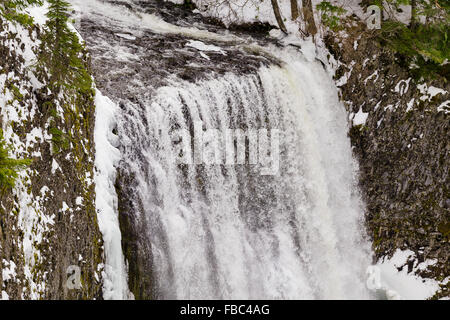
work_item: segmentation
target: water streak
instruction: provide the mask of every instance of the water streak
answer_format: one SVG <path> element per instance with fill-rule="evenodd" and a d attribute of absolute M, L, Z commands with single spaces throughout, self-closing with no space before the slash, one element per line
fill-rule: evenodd
<path fill-rule="evenodd" d="M 154 259 L 153 264 L 159 297 L 195 299 L 204 298 L 265 299 L 320 298 L 368 298 L 364 283 L 364 272 L 369 263 L 369 249 L 362 236 L 362 208 L 355 183 L 355 167 L 347 132 L 344 108 L 339 103 L 336 90 L 320 64 L 297 59 L 282 67 L 261 68 L 257 75 L 241 75 L 227 74 L 223 77 L 190 83 L 182 81 L 158 89 L 152 97 L 142 105 L 128 104 L 119 121 L 120 135 L 125 143 L 123 168 L 136 178 L 136 195 L 142 205 L 142 219 L 146 219 Z M 192 124 L 201 120 L 205 128 L 225 130 L 229 128 L 246 130 L 263 128 L 280 130 L 280 173 L 275 176 L 262 176 L 256 165 L 177 165 L 178 146 L 172 135 L 175 130 L 183 129 L 192 131 Z"/>

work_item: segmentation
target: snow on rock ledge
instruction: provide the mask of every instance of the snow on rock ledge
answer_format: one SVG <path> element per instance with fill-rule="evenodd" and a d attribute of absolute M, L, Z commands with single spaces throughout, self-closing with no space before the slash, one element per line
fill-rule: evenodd
<path fill-rule="evenodd" d="M 94 179 L 96 184 L 96 204 L 99 227 L 103 236 L 106 260 L 105 270 L 103 275 L 104 279 L 103 294 L 103 299 L 128 299 L 133 297 L 129 292 L 127 282 L 127 273 L 121 246 L 121 234 L 119 226 L 118 213 L 118 203 L 117 196 L 114 185 L 116 178 L 116 173 L 115 166 L 120 159 L 120 151 L 115 147 L 118 143 L 118 137 L 111 132 L 115 126 L 114 113 L 118 107 L 107 97 L 102 95 L 100 91 L 96 90 L 96 122 L 94 135 L 96 150 L 96 158 L 95 162 L 96 170 Z"/>
<path fill-rule="evenodd" d="M 390 259 L 386 257 L 382 259 L 374 266 L 369 267 L 367 271 L 369 278 L 367 282 L 369 288 L 373 290 L 380 290 L 385 292 L 388 299 L 393 300 L 407 299 L 410 300 L 423 300 L 432 297 L 440 288 L 439 282 L 432 279 L 425 279 L 415 274 L 418 271 L 425 269 L 429 266 L 435 264 L 438 260 L 427 260 L 421 263 L 416 262 L 414 251 L 408 250 L 403 250 L 398 249 Z M 415 261 L 412 270 L 408 270 L 408 261 Z"/>

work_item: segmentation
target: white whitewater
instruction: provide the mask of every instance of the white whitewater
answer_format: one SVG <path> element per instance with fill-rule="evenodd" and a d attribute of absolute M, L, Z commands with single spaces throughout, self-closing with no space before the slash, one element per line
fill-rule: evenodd
<path fill-rule="evenodd" d="M 122 150 L 122 169 L 137 181 L 133 198 L 143 210 L 140 219 L 145 219 L 152 248 L 157 297 L 167 299 L 357 299 L 371 298 L 365 284 L 365 272 L 370 263 L 370 248 L 363 235 L 363 208 L 357 188 L 356 165 L 351 152 L 345 109 L 340 103 L 335 85 L 319 63 L 308 61 L 299 54 L 286 49 L 277 53 L 274 48 L 273 54 L 282 57 L 285 62 L 282 67 L 262 67 L 256 75 L 240 75 L 230 74 L 192 83 L 176 80 L 170 85 L 146 95 L 147 88 L 142 88 L 142 98 L 139 104 L 127 103 L 116 114 Z M 173 139 L 173 132 L 180 129 L 190 130 L 195 121 L 202 121 L 204 129 L 280 130 L 280 169 L 278 175 L 262 176 L 257 165 L 176 165 L 180 145 Z M 87 15 L 95 16 L 99 12 L 122 24 L 124 29 L 137 37 L 144 28 L 161 33 L 179 33 L 188 37 L 235 42 L 236 38 L 171 25 L 151 15 L 142 14 L 139 19 L 134 14 L 96 0 L 86 1 Z M 71 0 L 81 6 L 80 0 Z"/>
<path fill-rule="evenodd" d="M 238 76 L 231 74 L 194 84 L 183 82 L 161 88 L 146 104 L 145 112 L 138 107 L 128 110 L 119 121 L 120 134 L 125 138 L 126 163 L 139 182 L 136 191 L 145 211 L 154 257 L 153 265 L 157 280 L 159 296 L 165 298 L 202 299 L 213 298 L 238 299 L 305 299 L 368 298 L 364 280 L 366 267 L 370 264 L 369 249 L 362 236 L 363 211 L 357 192 L 354 163 L 347 133 L 345 109 L 339 103 L 336 90 L 328 76 L 319 64 L 305 61 L 298 61 L 282 67 L 262 68 L 257 76 Z M 189 130 L 194 121 L 202 121 L 206 129 L 280 129 L 280 170 L 277 176 L 261 176 L 257 166 L 207 165 L 189 165 L 182 168 L 176 164 L 178 146 L 174 143 L 172 134 L 176 128 Z"/>

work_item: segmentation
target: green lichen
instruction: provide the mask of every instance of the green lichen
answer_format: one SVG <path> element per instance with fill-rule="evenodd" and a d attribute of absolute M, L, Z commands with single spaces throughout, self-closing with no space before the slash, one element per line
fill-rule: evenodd
<path fill-rule="evenodd" d="M 55 127 L 51 127 L 50 129 L 49 127 L 49 132 L 52 136 L 52 142 L 53 152 L 56 154 L 62 151 L 67 151 L 70 147 L 70 141 L 66 134 L 61 130 Z"/>
<path fill-rule="evenodd" d="M 9 152 L 11 151 L 11 147 L 7 145 L 3 137 L 3 132 L 0 128 L 0 192 L 4 192 L 7 190 L 11 189 L 15 186 L 16 180 L 18 177 L 18 172 L 24 169 L 31 164 L 31 159 L 21 159 L 17 160 L 9 157 Z"/>

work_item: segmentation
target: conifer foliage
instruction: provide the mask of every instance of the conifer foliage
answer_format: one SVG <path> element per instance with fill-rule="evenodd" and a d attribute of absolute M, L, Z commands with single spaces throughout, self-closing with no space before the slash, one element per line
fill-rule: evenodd
<path fill-rule="evenodd" d="M 411 17 L 409 25 L 395 19 L 395 17 L 388 16 L 386 20 L 382 24 L 382 28 L 380 33 L 380 37 L 382 44 L 386 44 L 400 54 L 409 64 L 407 67 L 411 69 L 411 73 L 418 78 L 433 78 L 439 75 L 444 81 L 450 81 L 450 48 L 449 43 L 450 17 L 450 2 L 447 0 L 389 0 L 384 2 L 377 0 L 376 2 L 380 7 L 390 5 L 394 10 L 399 10 L 399 5 L 407 5 L 411 6 Z"/>
<path fill-rule="evenodd" d="M 0 128 L 0 193 L 12 188 L 15 186 L 15 181 L 18 176 L 18 171 L 22 170 L 31 163 L 31 160 L 27 159 L 16 160 L 9 157 L 9 153 L 10 149 L 4 140 L 2 131 Z"/>
<path fill-rule="evenodd" d="M 92 81 L 83 58 L 83 53 L 84 47 L 76 33 L 70 29 L 68 24 L 69 18 L 70 4 L 63 0 L 48 0 L 50 6 L 47 14 L 48 20 L 45 27 L 45 32 L 43 36 L 42 41 L 38 64 L 43 72 L 49 74 L 50 89 L 57 93 L 62 89 L 89 90 L 92 86 Z"/>
<path fill-rule="evenodd" d="M 33 19 L 29 15 L 19 12 L 23 9 L 30 5 L 42 5 L 42 0 L 0 0 L 0 16 L 10 21 L 17 22 L 24 25 L 30 25 L 33 23 Z"/>

